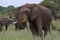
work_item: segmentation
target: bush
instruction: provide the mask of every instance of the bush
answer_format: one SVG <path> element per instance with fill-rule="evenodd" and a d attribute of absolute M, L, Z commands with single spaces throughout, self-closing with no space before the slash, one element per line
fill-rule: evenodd
<path fill-rule="evenodd" d="M 38 5 L 42 5 L 50 9 L 52 12 L 53 17 L 56 19 L 57 8 L 57 4 L 55 2 L 51 1 L 44 1 Z"/>

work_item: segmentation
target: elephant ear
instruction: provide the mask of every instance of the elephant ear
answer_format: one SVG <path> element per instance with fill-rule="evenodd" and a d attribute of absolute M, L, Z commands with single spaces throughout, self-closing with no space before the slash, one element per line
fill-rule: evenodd
<path fill-rule="evenodd" d="M 33 7 L 31 11 L 30 20 L 33 20 L 37 18 L 39 14 L 40 13 L 38 8 L 37 7 Z"/>

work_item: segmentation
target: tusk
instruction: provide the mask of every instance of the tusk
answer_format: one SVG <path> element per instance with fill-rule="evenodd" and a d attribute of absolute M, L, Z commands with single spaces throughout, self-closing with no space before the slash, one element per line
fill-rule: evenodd
<path fill-rule="evenodd" d="M 16 24 L 18 22 L 13 22 L 13 24 Z"/>
<path fill-rule="evenodd" d="M 25 22 L 25 18 L 24 20 L 21 21 L 24 22 Z"/>

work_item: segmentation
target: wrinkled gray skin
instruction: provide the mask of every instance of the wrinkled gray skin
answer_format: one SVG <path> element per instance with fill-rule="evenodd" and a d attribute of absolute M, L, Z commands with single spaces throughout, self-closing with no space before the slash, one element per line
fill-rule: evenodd
<path fill-rule="evenodd" d="M 30 29 L 34 37 L 37 36 L 35 37 L 40 36 L 42 40 L 43 40 L 43 32 L 41 31 L 44 31 L 44 37 L 45 37 L 47 33 L 50 29 L 50 25 L 51 25 L 52 18 L 51 14 L 52 14 L 50 10 L 47 8 L 43 6 L 36 4 L 27 4 L 20 6 L 18 9 L 16 15 L 17 13 L 16 20 L 17 18 L 17 23 L 21 29 L 22 28 L 26 26 L 22 25 L 25 24 L 23 23 L 27 21 L 25 20 L 28 20 L 30 25 Z"/>

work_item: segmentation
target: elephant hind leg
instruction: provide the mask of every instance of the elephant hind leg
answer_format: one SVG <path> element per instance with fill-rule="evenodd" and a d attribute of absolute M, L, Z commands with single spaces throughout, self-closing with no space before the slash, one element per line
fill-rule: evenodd
<path fill-rule="evenodd" d="M 46 36 L 48 31 L 50 31 L 50 26 L 44 26 L 44 30 L 43 28 L 44 32 L 44 38 Z"/>

